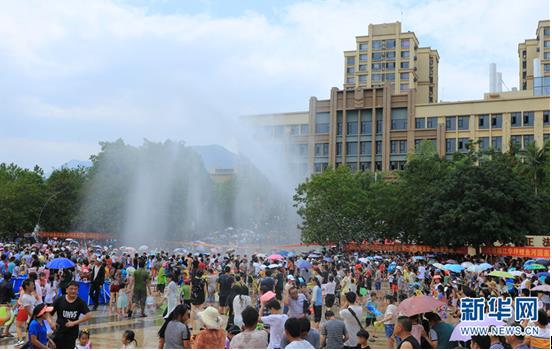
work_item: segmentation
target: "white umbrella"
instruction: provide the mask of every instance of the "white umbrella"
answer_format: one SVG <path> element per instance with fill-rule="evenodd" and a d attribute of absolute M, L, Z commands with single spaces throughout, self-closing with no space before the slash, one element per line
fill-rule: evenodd
<path fill-rule="evenodd" d="M 141 251 L 145 251 L 149 249 L 150 248 L 146 245 L 143 245 L 139 247 L 140 252 Z"/>
<path fill-rule="evenodd" d="M 271 269 L 272 269 L 280 267 L 280 265 L 278 264 L 271 264 L 267 267 Z"/>
<path fill-rule="evenodd" d="M 550 286 L 548 285 L 540 285 L 531 289 L 531 291 L 537 291 L 546 292 L 550 292 Z"/>
<path fill-rule="evenodd" d="M 461 265 L 462 267 L 467 268 L 468 268 L 474 265 L 472 262 L 465 261 L 467 262 L 462 262 Z"/>

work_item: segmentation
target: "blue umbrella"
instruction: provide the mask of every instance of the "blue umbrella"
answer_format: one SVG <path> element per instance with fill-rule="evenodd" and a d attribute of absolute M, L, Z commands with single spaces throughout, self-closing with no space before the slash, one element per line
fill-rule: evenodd
<path fill-rule="evenodd" d="M 289 252 L 285 250 L 281 250 L 280 252 L 279 250 L 279 254 L 285 257 L 287 257 L 289 253 Z"/>
<path fill-rule="evenodd" d="M 324 257 L 323 260 L 327 262 L 331 262 L 334 260 L 330 257 Z"/>
<path fill-rule="evenodd" d="M 535 275 L 540 278 L 541 277 L 545 277 L 550 276 L 550 273 L 548 272 L 540 272 Z"/>
<path fill-rule="evenodd" d="M 413 256 L 412 259 L 417 260 L 425 260 L 425 257 L 421 256 Z"/>
<path fill-rule="evenodd" d="M 66 258 L 55 258 L 46 265 L 46 268 L 51 269 L 65 269 L 75 267 L 75 263 L 70 260 Z"/>
<path fill-rule="evenodd" d="M 443 266 L 448 270 L 457 273 L 459 273 L 465 269 L 464 267 L 459 264 L 447 264 Z"/>
<path fill-rule="evenodd" d="M 529 260 L 524 263 L 524 267 L 526 265 L 528 265 L 536 263 L 536 260 L 532 259 Z"/>
<path fill-rule="evenodd" d="M 312 264 L 305 260 L 298 260 L 297 263 L 297 267 L 301 269 L 308 269 L 312 268 Z"/>
<path fill-rule="evenodd" d="M 537 259 L 536 262 L 537 264 L 541 264 L 546 266 L 550 266 L 550 261 L 549 259 L 539 258 L 541 259 Z"/>
<path fill-rule="evenodd" d="M 479 267 L 482 269 L 480 270 L 485 270 L 493 268 L 494 267 L 490 264 L 485 262 L 485 263 L 480 264 Z"/>

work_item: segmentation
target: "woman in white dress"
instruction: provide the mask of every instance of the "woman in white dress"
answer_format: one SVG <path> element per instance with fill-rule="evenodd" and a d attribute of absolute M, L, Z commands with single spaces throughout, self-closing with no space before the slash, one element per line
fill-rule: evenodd
<path fill-rule="evenodd" d="M 170 314 L 175 308 L 178 304 L 179 291 L 178 286 L 175 281 L 173 274 L 167 274 L 167 279 L 168 283 L 165 289 L 164 293 L 164 297 L 167 303 L 167 308 L 166 312 L 162 318 L 167 318 Z"/>
<path fill-rule="evenodd" d="M 234 324 L 241 328 L 244 324 L 242 318 L 242 312 L 247 306 L 251 305 L 251 297 L 247 293 L 246 289 L 239 285 L 237 285 L 232 288 L 235 289 L 236 294 L 232 301 L 232 305 L 234 318 Z"/>

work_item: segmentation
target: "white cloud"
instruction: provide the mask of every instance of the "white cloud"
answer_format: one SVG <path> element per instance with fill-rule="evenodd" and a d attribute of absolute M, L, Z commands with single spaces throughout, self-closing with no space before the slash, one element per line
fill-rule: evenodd
<path fill-rule="evenodd" d="M 487 68 L 489 62 L 496 61 L 509 87 L 517 86 L 517 43 L 534 36 L 537 21 L 548 14 L 548 5 L 541 1 L 424 1 L 349 1 L 299 2 L 282 8 L 273 16 L 251 11 L 232 17 L 214 17 L 207 14 L 158 14 L 143 8 L 106 0 L 76 2 L 68 0 L 50 2 L 36 1 L 2 2 L 0 14 L 0 76 L 7 77 L 0 85 L 0 92 L 8 102 L 0 105 L 0 117 L 16 127 L 11 137 L 32 138 L 42 133 L 50 121 L 55 127 L 48 131 L 51 138 L 66 141 L 76 131 L 88 140 L 108 140 L 118 136 L 134 141 L 147 137 L 156 140 L 168 138 L 183 139 L 190 143 L 226 142 L 233 139 L 236 115 L 308 109 L 308 97 L 327 98 L 331 87 L 343 85 L 343 51 L 355 48 L 355 36 L 367 34 L 368 23 L 403 21 L 403 30 L 415 31 L 421 45 L 438 49 L 441 57 L 439 79 L 440 99 L 453 100 L 480 98 L 487 88 Z M 41 127 L 16 128 L 38 118 L 42 121 Z M 17 150 L 22 159 L 32 157 Z"/>

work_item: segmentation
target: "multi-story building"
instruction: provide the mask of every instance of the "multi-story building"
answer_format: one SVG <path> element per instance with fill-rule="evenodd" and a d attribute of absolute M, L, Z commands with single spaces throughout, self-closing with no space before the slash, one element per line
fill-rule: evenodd
<path fill-rule="evenodd" d="M 550 20 L 540 20 L 536 32 L 536 39 L 528 39 L 518 45 L 519 65 L 519 90 L 533 90 L 540 95 L 549 95 L 550 58 Z"/>
<path fill-rule="evenodd" d="M 438 101 L 438 70 L 439 56 L 437 51 L 427 47 L 419 47 L 419 42 L 414 32 L 401 32 L 401 22 L 381 24 L 369 24 L 368 35 L 355 37 L 357 46 L 355 50 L 344 52 L 344 90 L 350 90 L 360 88 L 370 88 L 383 87 L 385 82 L 390 82 L 390 89 L 392 93 L 398 94 L 416 88 L 415 103 L 430 103 Z"/>
<path fill-rule="evenodd" d="M 440 156 L 451 157 L 454 152 L 467 152 L 469 141 L 479 142 L 479 148 L 507 151 L 511 142 L 518 143 L 522 149 L 533 141 L 540 146 L 549 138 L 550 128 L 549 123 L 549 90 L 534 91 L 531 83 L 526 90 L 488 93 L 480 100 L 445 102 L 436 102 L 438 55 L 430 49 L 417 48 L 417 40 L 412 32 L 400 33 L 400 23 L 371 26 L 368 37 L 357 37 L 358 51 L 345 52 L 345 89 L 331 88 L 329 99 L 310 98 L 308 111 L 286 114 L 250 116 L 250 120 L 263 128 L 265 134 L 276 136 L 278 141 L 287 143 L 293 160 L 301 165 L 301 171 L 307 174 L 343 164 L 354 170 L 387 171 L 404 168 L 408 153 L 412 153 L 425 140 L 432 142 Z M 416 76 L 423 68 L 412 71 L 408 89 L 402 89 L 391 79 L 375 83 L 371 78 L 374 62 L 370 61 L 367 82 L 361 81 L 360 56 L 365 48 L 359 44 L 368 41 L 367 56 L 373 58 L 371 49 L 375 40 L 390 40 L 387 35 L 398 40 L 410 40 L 416 56 L 427 55 L 428 60 L 435 58 L 431 85 L 424 85 Z M 430 102 L 429 94 L 432 83 L 434 87 L 434 102 Z M 544 20 L 539 25 L 541 38 L 545 35 Z M 348 57 L 354 58 L 353 70 L 349 72 Z M 392 74 L 401 74 L 399 70 Z"/>

